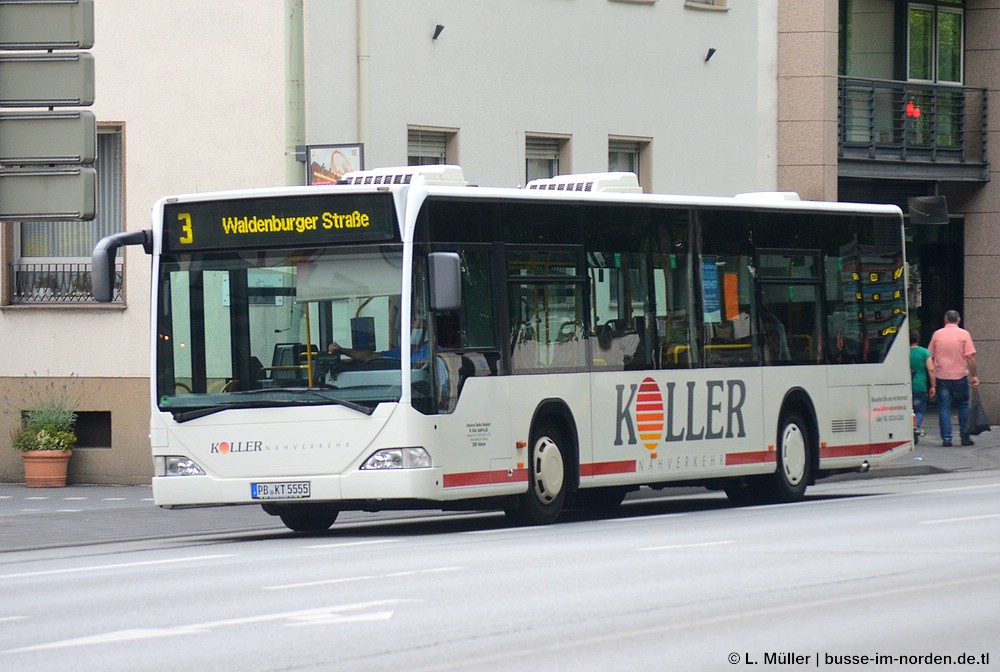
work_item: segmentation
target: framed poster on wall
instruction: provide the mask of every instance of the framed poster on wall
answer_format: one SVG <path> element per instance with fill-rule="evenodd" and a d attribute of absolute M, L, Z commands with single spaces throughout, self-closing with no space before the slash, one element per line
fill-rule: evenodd
<path fill-rule="evenodd" d="M 364 157 L 363 144 L 316 145 L 307 145 L 307 185 L 315 185 L 334 184 L 347 172 L 364 169 Z"/>

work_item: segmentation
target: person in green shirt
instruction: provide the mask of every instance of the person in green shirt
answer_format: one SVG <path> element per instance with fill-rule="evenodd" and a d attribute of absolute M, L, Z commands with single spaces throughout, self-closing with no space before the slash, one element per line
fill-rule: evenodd
<path fill-rule="evenodd" d="M 936 391 L 936 381 L 933 360 L 928 349 L 919 345 L 919 332 L 911 329 L 910 336 L 910 360 L 913 409 L 915 415 L 914 440 L 915 444 L 919 442 L 919 437 L 923 435 L 922 424 L 927 408 L 929 398 L 934 398 Z"/>

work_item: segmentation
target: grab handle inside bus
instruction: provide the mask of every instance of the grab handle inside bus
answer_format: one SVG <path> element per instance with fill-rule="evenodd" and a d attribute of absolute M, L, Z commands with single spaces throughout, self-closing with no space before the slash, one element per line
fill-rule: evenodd
<path fill-rule="evenodd" d="M 430 252 L 429 260 L 430 309 L 434 311 L 453 311 L 459 309 L 461 302 L 461 281 L 460 258 L 459 254 L 454 252 Z"/>
<path fill-rule="evenodd" d="M 118 248 L 124 245 L 132 245 L 141 244 L 147 254 L 152 254 L 152 231 L 148 230 L 121 232 L 104 237 L 95 246 L 92 257 L 92 292 L 97 302 L 112 302 L 115 283 L 115 259 Z"/>

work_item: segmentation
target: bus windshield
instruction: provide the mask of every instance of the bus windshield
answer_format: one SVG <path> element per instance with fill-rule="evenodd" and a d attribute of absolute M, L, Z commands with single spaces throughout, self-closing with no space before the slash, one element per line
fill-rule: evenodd
<path fill-rule="evenodd" d="M 158 407 L 182 420 L 229 408 L 339 404 L 368 412 L 381 402 L 398 401 L 401 393 L 400 320 L 402 281 L 402 248 L 398 244 L 349 248 L 243 250 L 163 255 L 159 265 L 156 369 Z"/>

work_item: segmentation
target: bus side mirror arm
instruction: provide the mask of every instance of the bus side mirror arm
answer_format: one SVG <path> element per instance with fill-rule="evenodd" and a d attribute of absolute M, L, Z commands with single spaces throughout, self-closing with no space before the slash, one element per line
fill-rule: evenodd
<path fill-rule="evenodd" d="M 152 230 L 147 230 L 116 233 L 101 239 L 94 248 L 92 259 L 92 294 L 98 302 L 111 302 L 113 298 L 115 275 L 115 260 L 118 248 L 124 245 L 134 245 L 141 244 L 147 254 L 152 254 Z"/>
<path fill-rule="evenodd" d="M 460 257 L 458 253 L 452 252 L 431 252 L 428 257 L 430 296 L 430 310 L 443 312 L 458 310 L 461 305 L 461 278 Z"/>

